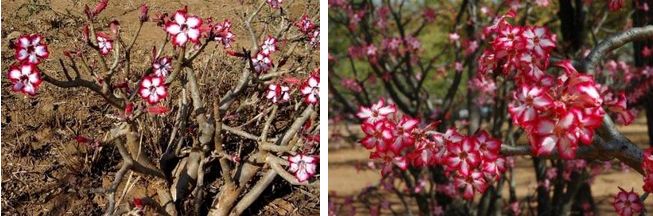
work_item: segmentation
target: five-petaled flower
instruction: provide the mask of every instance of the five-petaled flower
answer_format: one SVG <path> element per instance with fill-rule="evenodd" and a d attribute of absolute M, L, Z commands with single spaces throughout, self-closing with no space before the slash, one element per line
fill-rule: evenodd
<path fill-rule="evenodd" d="M 639 197 L 639 195 L 632 190 L 628 192 L 623 189 L 619 187 L 620 191 L 614 198 L 613 206 L 618 215 L 623 216 L 628 216 L 637 215 L 641 212 L 644 207 Z"/>
<path fill-rule="evenodd" d="M 267 99 L 271 99 L 273 103 L 281 102 L 285 102 L 289 100 L 290 98 L 289 92 L 290 88 L 287 86 L 283 86 L 279 84 L 270 84 L 268 88 L 268 93 L 267 91 L 266 97 Z"/>
<path fill-rule="evenodd" d="M 153 71 L 156 76 L 166 78 L 169 73 L 172 69 L 171 58 L 169 57 L 160 57 L 162 58 L 158 58 L 153 62 L 152 67 Z"/>
<path fill-rule="evenodd" d="M 542 57 L 552 49 L 555 48 L 555 43 L 547 29 L 544 27 L 534 27 L 530 28 L 526 28 L 522 35 L 526 38 L 527 45 L 526 43 L 526 48 L 534 51 L 538 56 Z"/>
<path fill-rule="evenodd" d="M 98 48 L 100 52 L 102 55 L 106 55 L 109 54 L 113 47 L 112 42 L 113 44 L 113 40 L 107 35 L 101 32 L 98 32 L 96 37 L 97 41 Z"/>
<path fill-rule="evenodd" d="M 235 40 L 235 35 L 232 31 L 231 28 L 231 24 L 230 20 L 226 19 L 223 22 L 215 24 L 212 30 L 213 34 L 213 40 L 222 43 L 225 48 L 227 48 L 231 47 L 231 43 Z"/>
<path fill-rule="evenodd" d="M 515 124 L 519 125 L 523 125 L 536 119 L 539 110 L 544 110 L 548 109 L 553 105 L 553 101 L 549 95 L 548 96 L 547 90 L 536 86 L 521 85 L 514 94 L 515 102 L 514 104 L 510 104 L 508 110 L 512 117 Z"/>
<path fill-rule="evenodd" d="M 366 107 L 360 106 L 358 114 L 357 112 L 357 117 L 366 121 L 366 122 L 373 123 L 377 121 L 385 119 L 387 115 L 394 113 L 397 111 L 395 106 L 396 105 L 392 104 L 386 106 L 385 104 L 385 100 L 381 99 L 375 104 L 374 104 L 370 107 Z"/>
<path fill-rule="evenodd" d="M 296 154 L 298 155 L 288 157 L 289 166 L 288 169 L 289 172 L 294 174 L 299 182 L 304 182 L 316 174 L 317 165 L 319 158 L 316 156 L 312 156 L 300 154 Z"/>
<path fill-rule="evenodd" d="M 319 85 L 320 79 L 318 75 L 318 74 L 313 74 L 307 79 L 300 89 L 302 95 L 304 95 L 305 101 L 306 103 L 311 104 L 316 104 L 319 100 Z M 319 69 L 318 68 L 318 72 L 319 74 Z"/>
<path fill-rule="evenodd" d="M 145 76 L 140 83 L 140 87 L 139 92 L 140 96 L 144 99 L 150 104 L 155 104 L 164 99 L 167 95 L 167 88 L 164 83 L 164 78 L 155 76 Z"/>
<path fill-rule="evenodd" d="M 34 64 L 23 64 L 19 66 L 14 66 L 10 67 L 8 74 L 9 79 L 13 85 L 12 90 L 17 92 L 21 92 L 32 96 L 35 95 L 42 81 L 39 70 Z"/>
<path fill-rule="evenodd" d="M 261 47 L 261 52 L 266 55 L 270 55 L 271 54 L 277 50 L 277 39 L 271 36 L 267 36 L 262 46 Z"/>
<path fill-rule="evenodd" d="M 199 39 L 201 35 L 200 29 L 202 25 L 202 20 L 196 16 L 192 16 L 188 15 L 186 11 L 179 10 L 172 16 L 173 20 L 169 21 L 165 24 L 165 31 L 171 36 L 173 44 L 176 46 L 184 46 L 188 40 L 194 43 L 199 43 Z"/>
<path fill-rule="evenodd" d="M 254 69 L 258 74 L 265 73 L 272 67 L 272 61 L 269 55 L 265 55 L 264 53 L 260 52 L 253 58 L 251 58 L 252 63 L 254 67 Z"/>
<path fill-rule="evenodd" d="M 44 38 L 40 35 L 36 34 L 32 34 L 30 35 L 23 35 L 18 38 L 15 45 L 15 56 L 17 60 L 23 62 L 33 64 L 39 64 L 41 60 L 47 58 L 49 54 L 47 46 L 44 42 Z"/>

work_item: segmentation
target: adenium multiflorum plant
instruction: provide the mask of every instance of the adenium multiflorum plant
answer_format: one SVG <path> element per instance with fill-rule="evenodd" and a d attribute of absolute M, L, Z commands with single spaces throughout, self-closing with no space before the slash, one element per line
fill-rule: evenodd
<path fill-rule="evenodd" d="M 346 38 L 331 44 L 329 59 L 331 123 L 337 130 L 329 130 L 334 143 L 358 140 L 361 146 L 371 151 L 370 162 L 355 165 L 356 169 L 377 169 L 382 176 L 380 181 L 357 193 L 340 199 L 335 193 L 329 204 L 331 213 L 354 212 L 361 203 L 372 215 L 384 212 L 414 213 L 416 203 L 420 215 L 495 215 L 499 214 L 520 215 L 527 209 L 531 213 L 550 215 L 576 213 L 593 215 L 598 209 L 588 189 L 595 178 L 607 171 L 633 169 L 643 175 L 644 194 L 638 194 L 636 187 L 632 192 L 642 204 L 651 188 L 645 153 L 618 130 L 615 124 L 628 125 L 635 122 L 644 97 L 651 97 L 651 66 L 635 66 L 624 57 L 624 49 L 610 53 L 628 42 L 650 39 L 653 31 L 650 26 L 623 30 L 613 35 L 593 36 L 594 44 L 586 43 L 577 22 L 584 22 L 601 25 L 601 20 L 579 18 L 575 10 L 604 8 L 606 12 L 623 10 L 627 5 L 622 1 L 590 2 L 559 1 L 557 5 L 547 1 L 454 2 L 364 1 L 329 1 L 330 13 L 329 20 L 335 36 Z M 522 200 L 515 194 L 514 165 L 522 154 L 532 161 L 537 184 L 528 200 Z M 614 208 L 618 214 L 628 215 L 638 210 L 624 208 L 635 202 L 629 194 L 628 201 Z M 558 24 L 542 21 L 539 16 L 554 12 L 560 16 Z M 391 205 L 378 198 L 389 194 L 400 200 L 400 204 Z M 653 56 L 649 42 L 644 42 L 640 55 L 647 57 Z M 637 1 L 632 10 L 648 11 L 648 3 Z M 361 133 L 348 131 L 347 123 L 360 123 Z"/>
<path fill-rule="evenodd" d="M 318 50 L 319 33 L 317 22 L 309 17 L 317 13 L 318 4 L 301 4 L 310 14 L 290 15 L 285 8 L 293 7 L 282 1 L 261 0 L 251 8 L 246 4 L 240 5 L 251 12 L 244 22 L 232 22 L 230 17 L 216 23 L 212 17 L 203 17 L 186 7 L 166 12 L 156 12 L 156 16 L 150 18 L 148 6 L 144 4 L 138 8 L 137 29 L 133 34 L 122 32 L 119 21 L 101 19 L 102 13 L 109 4 L 109 0 L 101 0 L 93 8 L 85 7 L 86 22 L 79 32 L 82 42 L 63 52 L 65 56 L 57 60 L 60 72 L 49 66 L 51 58 L 46 37 L 38 33 L 22 35 L 12 42 L 15 52 L 15 62 L 8 69 L 7 76 L 14 92 L 38 98 L 42 81 L 63 88 L 84 88 L 92 91 L 106 101 L 112 113 L 107 115 L 112 122 L 110 130 L 93 132 L 82 128 L 70 139 L 100 153 L 109 149 L 119 153 L 123 162 L 117 171 L 110 186 L 94 190 L 106 195 L 107 204 L 102 206 L 106 214 L 145 214 L 164 211 L 170 215 L 224 215 L 241 214 L 263 194 L 277 176 L 281 176 L 285 184 L 311 186 L 318 184 L 319 150 L 319 82 L 318 58 L 313 54 Z M 163 186 L 157 191 L 158 202 L 147 196 L 115 200 L 115 194 L 129 170 Z M 157 25 L 165 40 L 151 48 L 145 48 L 149 58 L 146 62 L 137 62 L 133 52 L 144 47 L 138 37 L 144 25 Z M 232 25 L 241 26 L 250 33 L 249 44 L 238 43 Z M 236 77 L 234 84 L 220 85 L 217 77 L 224 78 Z M 202 55 L 210 44 L 217 49 L 210 57 Z M 214 67 L 217 60 L 222 66 L 230 64 L 231 70 Z M 210 194 L 208 185 L 219 189 L 220 193 Z M 65 79 L 59 80 L 52 72 L 61 74 Z M 265 28 L 256 23 L 267 23 Z M 149 134 L 139 138 L 137 134 Z"/>

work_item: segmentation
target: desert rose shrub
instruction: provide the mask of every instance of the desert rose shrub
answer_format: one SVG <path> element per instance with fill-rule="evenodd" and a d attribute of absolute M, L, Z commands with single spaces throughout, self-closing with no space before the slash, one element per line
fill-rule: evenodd
<path fill-rule="evenodd" d="M 328 209 L 333 214 L 357 211 L 353 201 L 361 202 L 370 214 L 467 215 L 537 214 L 542 215 L 595 214 L 597 209 L 589 187 L 593 179 L 614 164 L 621 163 L 642 175 L 643 188 L 614 188 L 613 210 L 621 215 L 637 215 L 647 210 L 643 203 L 653 187 L 651 149 L 645 150 L 637 146 L 618 130 L 615 124 L 627 125 L 632 123 L 641 109 L 650 109 L 644 101 L 651 96 L 653 27 L 647 14 L 651 1 L 634 1 L 634 7 L 625 6 L 624 1 L 424 1 L 363 1 L 329 0 L 330 37 L 338 35 L 345 38 L 329 46 L 329 91 L 330 107 L 331 141 L 359 144 L 370 151 L 370 163 L 358 169 L 376 169 L 382 174 L 380 182 L 363 190 L 360 194 L 342 199 L 331 196 Z M 537 186 L 534 200 L 518 200 L 515 191 L 513 167 L 517 156 L 527 156 L 533 163 Z M 615 25 L 616 33 L 603 30 L 628 18 L 620 15 L 627 11 L 641 15 L 639 27 Z M 617 17 L 621 21 L 608 23 L 596 17 L 589 17 L 587 11 L 602 12 L 604 17 Z M 345 133 L 347 122 L 359 124 L 361 133 Z M 383 194 L 392 194 L 400 201 L 393 207 Z M 617 49 L 635 42 L 636 50 Z M 502 192 L 507 187 L 508 197 Z"/>
<path fill-rule="evenodd" d="M 64 50 L 62 55 L 56 57 L 48 47 L 54 43 L 38 32 L 25 33 L 10 43 L 15 50 L 15 57 L 8 68 L 4 82 L 10 83 L 15 96 L 27 101 L 37 99 L 43 85 L 53 85 L 55 91 L 67 88 L 92 93 L 93 97 L 105 102 L 100 110 L 110 121 L 107 131 L 88 131 L 83 128 L 68 128 L 80 132 L 69 138 L 91 149 L 91 153 L 115 155 L 122 163 L 107 174 L 114 180 L 105 188 L 77 188 L 84 193 L 104 194 L 106 204 L 101 205 L 105 215 L 141 214 L 184 215 L 230 215 L 251 214 L 247 209 L 261 197 L 272 195 L 271 184 L 310 188 L 313 192 L 319 184 L 319 73 L 319 22 L 317 1 L 299 5 L 304 10 L 300 16 L 291 16 L 287 10 L 300 1 L 262 0 L 236 3 L 245 14 L 241 17 L 226 17 L 217 13 L 214 17 L 204 17 L 194 14 L 193 8 L 185 7 L 170 11 L 151 11 L 147 4 L 140 5 L 135 23 L 121 23 L 101 17 L 111 5 L 108 0 L 100 0 L 94 7 L 84 7 L 85 24 L 80 26 L 75 45 Z M 132 175 L 161 186 L 153 196 L 132 196 L 123 192 L 133 180 Z M 144 41 L 139 36 L 146 25 L 155 26 L 163 41 L 157 41 L 154 47 L 143 46 Z M 149 55 L 147 62 L 133 61 L 139 53 Z M 136 25 L 135 33 L 122 30 L 122 25 Z M 105 165 L 97 156 L 88 164 Z M 234 28 L 243 29 L 248 33 L 237 35 Z"/>

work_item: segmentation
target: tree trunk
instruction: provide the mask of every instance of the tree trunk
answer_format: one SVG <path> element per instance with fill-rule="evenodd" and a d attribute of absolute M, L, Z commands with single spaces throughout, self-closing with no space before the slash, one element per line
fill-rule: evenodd
<path fill-rule="evenodd" d="M 632 15 L 633 27 L 639 27 L 653 24 L 653 10 L 643 11 L 645 10 L 638 9 L 642 4 L 646 3 L 649 7 L 653 5 L 653 0 L 641 0 L 637 1 L 633 1 L 633 7 L 635 11 Z M 637 41 L 633 42 L 634 58 L 634 63 L 637 68 L 641 68 L 647 66 L 653 66 L 653 57 L 643 57 L 642 51 L 644 47 L 648 47 L 649 49 L 653 49 L 653 39 L 651 40 L 645 40 Z M 649 92 L 649 96 L 642 97 L 646 100 L 641 103 L 645 111 L 649 138 L 649 143 L 653 148 L 653 98 L 652 100 Z"/>

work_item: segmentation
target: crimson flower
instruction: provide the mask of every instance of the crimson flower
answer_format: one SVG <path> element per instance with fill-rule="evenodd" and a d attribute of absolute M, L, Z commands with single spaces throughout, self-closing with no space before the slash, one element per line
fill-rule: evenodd
<path fill-rule="evenodd" d="M 109 38 L 109 36 L 101 32 L 98 32 L 96 37 L 98 45 L 99 50 L 102 55 L 106 55 L 109 54 L 113 47 L 112 45 L 113 41 L 113 40 Z"/>
<path fill-rule="evenodd" d="M 232 32 L 231 28 L 231 24 L 230 20 L 226 19 L 221 23 L 217 23 L 212 29 L 214 35 L 213 40 L 222 43 L 225 48 L 227 48 L 231 47 L 231 43 L 235 40 L 235 34 Z"/>
<path fill-rule="evenodd" d="M 488 186 L 488 182 L 484 179 L 483 175 L 480 171 L 476 170 L 472 170 L 469 175 L 467 175 L 461 178 L 456 178 L 454 183 L 457 188 L 463 188 L 463 198 L 467 200 L 473 200 L 475 192 L 484 193 Z"/>
<path fill-rule="evenodd" d="M 623 189 L 619 187 L 620 192 L 614 197 L 613 206 L 618 215 L 623 216 L 628 216 L 637 215 L 641 212 L 644 207 L 639 197 L 639 195 L 632 190 L 628 192 Z"/>
<path fill-rule="evenodd" d="M 313 23 L 307 15 L 303 15 L 299 21 L 294 24 L 299 28 L 299 31 L 303 32 L 301 33 L 307 34 L 311 32 L 314 28 L 316 28 L 315 24 Z"/>
<path fill-rule="evenodd" d="M 609 0 L 608 5 L 609 10 L 612 11 L 616 11 L 620 10 L 623 6 L 625 2 L 624 0 Z"/>
<path fill-rule="evenodd" d="M 171 58 L 169 57 L 161 57 L 163 58 L 158 58 L 153 62 L 152 66 L 154 73 L 156 76 L 165 78 L 172 70 Z"/>
<path fill-rule="evenodd" d="M 536 119 L 538 115 L 538 110 L 545 110 L 551 108 L 553 104 L 553 100 L 547 93 L 547 89 L 542 88 L 535 86 L 531 86 L 523 85 L 517 89 L 513 96 L 515 100 L 515 103 L 509 105 L 508 111 L 516 125 L 523 125 L 527 123 Z"/>
<path fill-rule="evenodd" d="M 534 122 L 533 126 L 530 130 L 531 135 L 531 143 L 535 152 L 538 156 L 543 155 L 549 155 L 557 145 L 561 158 L 568 159 L 574 159 L 578 141 L 576 134 L 577 121 L 572 111 L 553 119 L 541 118 Z"/>
<path fill-rule="evenodd" d="M 319 100 L 319 85 L 320 79 L 318 75 L 319 75 L 319 68 L 318 70 L 318 74 L 314 74 L 309 77 L 304 83 L 300 89 L 302 95 L 304 95 L 305 101 L 308 104 L 316 104 Z"/>
<path fill-rule="evenodd" d="M 505 25 L 499 25 L 499 30 L 498 35 L 494 42 L 496 43 L 494 45 L 497 50 L 513 50 L 521 45 L 522 45 L 522 31 L 523 31 L 522 27 L 509 25 L 507 24 Z"/>
<path fill-rule="evenodd" d="M 195 16 L 189 16 L 186 11 L 182 10 L 178 10 L 173 16 L 173 20 L 166 22 L 165 26 L 165 30 L 170 36 L 173 40 L 172 41 L 175 46 L 184 46 L 188 40 L 194 43 L 199 43 L 199 39 L 201 34 L 200 29 L 202 25 L 202 21 L 199 17 Z"/>
<path fill-rule="evenodd" d="M 376 148 L 377 151 L 385 151 L 387 148 L 387 143 L 392 141 L 393 137 L 393 130 L 392 125 L 385 121 L 379 121 L 372 123 L 368 122 L 362 123 L 361 127 L 363 131 L 366 135 L 360 142 L 364 147 L 368 149 L 372 149 Z"/>
<path fill-rule="evenodd" d="M 385 106 L 385 101 L 386 100 L 382 99 L 375 104 L 374 104 L 370 107 L 362 107 L 362 105 L 359 109 L 359 112 L 356 114 L 358 118 L 365 120 L 367 122 L 373 123 L 377 121 L 385 119 L 387 115 L 397 112 L 396 108 L 394 104 L 389 105 Z"/>
<path fill-rule="evenodd" d="M 164 79 L 162 77 L 152 76 L 145 76 L 140 83 L 140 87 L 139 92 L 140 96 L 144 99 L 150 104 L 155 104 L 164 99 L 167 95 L 167 88 L 164 83 Z"/>
<path fill-rule="evenodd" d="M 412 133 L 419 123 L 419 120 L 415 119 L 405 116 L 403 116 L 401 120 L 393 127 L 393 135 L 394 141 L 390 144 L 390 148 L 395 154 L 399 154 L 404 147 L 409 146 L 414 144 L 414 137 L 413 133 Z"/>
<path fill-rule="evenodd" d="M 36 34 L 29 35 L 23 35 L 18 38 L 15 44 L 15 58 L 19 61 L 32 64 L 39 64 L 41 60 L 48 58 L 49 54 L 47 46 L 44 42 L 44 38 L 40 35 Z"/>
<path fill-rule="evenodd" d="M 288 157 L 289 166 L 288 169 L 289 172 L 293 173 L 299 182 L 305 182 L 310 178 L 315 175 L 318 161 L 320 159 L 316 156 L 311 156 L 300 154 L 296 154 L 298 155 Z"/>
<path fill-rule="evenodd" d="M 478 149 L 478 140 L 474 137 L 470 137 L 466 136 L 459 142 L 452 142 L 447 144 L 447 150 L 449 154 L 446 163 L 448 171 L 457 171 L 463 176 L 469 176 L 472 172 L 474 167 L 480 164 L 481 158 Z"/>
<path fill-rule="evenodd" d="M 36 66 L 32 64 L 22 64 L 24 65 L 10 67 L 8 74 L 8 78 L 11 82 L 13 86 L 12 90 L 16 92 L 21 92 L 28 95 L 32 96 L 36 95 L 36 91 L 37 91 L 42 81 L 40 74 L 40 72 Z"/>
<path fill-rule="evenodd" d="M 267 91 L 266 97 L 267 99 L 271 99 L 273 103 L 282 102 L 288 101 L 290 99 L 289 92 L 289 87 L 276 84 L 270 84 L 268 88 L 268 93 Z"/>
<path fill-rule="evenodd" d="M 526 48 L 535 52 L 538 56 L 543 57 L 552 49 L 556 47 L 553 39 L 546 27 L 533 27 L 531 28 L 526 28 L 523 33 L 523 35 L 526 40 Z"/>

